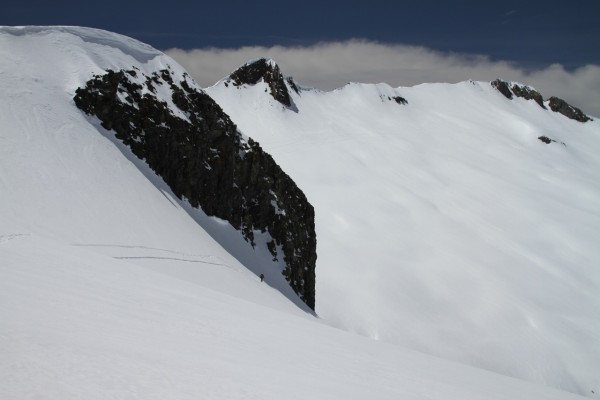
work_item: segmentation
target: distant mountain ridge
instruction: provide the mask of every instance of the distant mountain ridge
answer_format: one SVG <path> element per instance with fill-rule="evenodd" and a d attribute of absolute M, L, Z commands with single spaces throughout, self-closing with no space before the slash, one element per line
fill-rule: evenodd
<path fill-rule="evenodd" d="M 534 89 L 528 86 L 517 83 L 510 83 L 498 79 L 491 82 L 492 86 L 509 99 L 513 99 L 513 95 L 529 100 L 533 100 L 541 107 L 546 109 L 542 95 Z M 572 106 L 562 99 L 553 96 L 548 99 L 548 105 L 551 110 L 559 113 L 571 119 L 581 122 L 591 121 L 592 118 L 583 113 L 580 109 Z"/>

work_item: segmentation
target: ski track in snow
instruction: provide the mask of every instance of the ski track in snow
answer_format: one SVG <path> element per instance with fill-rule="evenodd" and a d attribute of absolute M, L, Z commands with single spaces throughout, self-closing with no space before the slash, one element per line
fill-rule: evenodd
<path fill-rule="evenodd" d="M 112 248 L 135 249 L 153 250 L 186 256 L 203 258 L 214 257 L 213 255 L 207 255 L 191 254 L 183 252 L 161 248 L 145 246 L 137 245 L 127 245 L 105 244 L 87 244 L 75 243 L 74 246 L 83 247 L 95 247 Z"/>
<path fill-rule="evenodd" d="M 185 262 L 200 263 L 221 266 L 232 268 L 225 264 L 217 263 L 213 263 L 205 261 L 198 260 L 186 259 L 167 257 L 145 256 L 115 256 L 112 258 L 125 260 L 128 259 L 146 259 L 165 260 L 180 261 Z"/>
<path fill-rule="evenodd" d="M 208 255 L 190 254 L 183 252 L 160 248 L 146 246 L 126 245 L 92 244 L 72 244 L 77 247 L 102 248 L 111 249 L 109 248 L 136 250 L 146 250 L 170 253 L 186 257 L 184 258 L 171 257 L 147 255 L 134 255 L 124 256 L 108 255 L 111 257 L 117 259 L 125 260 L 129 259 L 134 260 L 141 260 L 145 259 L 152 260 L 165 260 L 198 263 L 221 266 L 234 270 L 232 266 L 222 262 L 212 262 L 204 260 L 206 259 L 215 259 L 219 260 L 219 258 L 213 255 Z"/>

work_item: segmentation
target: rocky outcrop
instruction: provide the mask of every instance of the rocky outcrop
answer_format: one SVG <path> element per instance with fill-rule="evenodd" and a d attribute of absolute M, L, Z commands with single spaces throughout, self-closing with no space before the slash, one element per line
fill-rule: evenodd
<path fill-rule="evenodd" d="M 314 222 L 314 210 L 303 193 L 292 180 L 256 142 L 241 135 L 236 126 L 215 102 L 207 95 L 185 74 L 176 80 L 168 68 L 148 76 L 134 69 L 107 72 L 88 81 L 85 87 L 77 89 L 74 99 L 76 105 L 86 113 L 99 119 L 103 127 L 116 133 L 116 137 L 125 143 L 137 157 L 144 160 L 170 187 L 179 198 L 187 200 L 193 207 L 201 207 L 206 214 L 224 219 L 241 232 L 250 245 L 255 246 L 254 231 L 268 232 L 273 240 L 267 246 L 274 258 L 282 257 L 286 265 L 283 273 L 290 285 L 302 300 L 314 310 L 315 303 L 316 236 Z M 256 78 L 261 66 L 238 75 L 239 82 Z"/>
<path fill-rule="evenodd" d="M 496 88 L 499 92 L 505 96 L 506 98 L 511 99 L 513 98 L 513 94 L 507 82 L 498 79 L 495 80 L 491 82 L 492 87 Z"/>
<path fill-rule="evenodd" d="M 564 142 L 560 142 L 556 140 L 549 138 L 545 136 L 541 136 L 537 138 L 545 144 L 558 143 L 559 143 L 563 145 L 563 146 L 567 146 L 566 145 Z"/>
<path fill-rule="evenodd" d="M 546 108 L 543 103 L 543 98 L 541 94 L 531 87 L 514 83 L 509 83 L 498 79 L 490 83 L 494 87 L 508 99 L 513 99 L 513 94 L 518 97 L 523 98 L 527 100 L 533 100 L 541 107 L 545 109 Z"/>
<path fill-rule="evenodd" d="M 254 85 L 263 80 L 268 86 L 272 97 L 277 101 L 286 107 L 292 108 L 292 101 L 283 77 L 278 66 L 273 60 L 262 58 L 261 59 L 245 64 L 230 75 L 226 83 L 231 83 L 235 86 L 248 85 Z M 291 81 L 292 88 L 298 93 L 299 91 L 296 85 Z"/>
<path fill-rule="evenodd" d="M 405 105 L 408 104 L 408 101 L 404 98 L 400 96 L 395 96 L 391 98 L 397 103 L 401 105 Z"/>
<path fill-rule="evenodd" d="M 546 108 L 543 103 L 544 101 L 542 96 L 539 92 L 532 88 L 528 86 L 513 84 L 511 88 L 513 93 L 518 97 L 523 98 L 527 100 L 533 100 L 541 107 L 545 109 Z"/>
<path fill-rule="evenodd" d="M 569 118 L 581 122 L 585 122 L 593 120 L 586 115 L 579 109 L 570 105 L 563 100 L 557 97 L 549 97 L 549 106 L 552 111 L 560 113 L 565 116 Z"/>
<path fill-rule="evenodd" d="M 537 91 L 531 87 L 514 83 L 510 83 L 497 79 L 490 84 L 507 98 L 509 99 L 513 99 L 513 95 L 529 100 L 533 100 L 542 108 L 546 109 L 542 95 Z M 581 122 L 586 122 L 592 120 L 579 109 L 570 105 L 560 98 L 554 97 L 550 97 L 548 101 L 548 105 L 552 111 L 561 113 L 563 115 L 571 119 Z"/>
<path fill-rule="evenodd" d="M 400 96 L 393 96 L 391 97 L 387 95 L 383 94 L 382 94 L 379 96 L 382 102 L 384 102 L 389 101 L 387 102 L 395 101 L 397 104 L 402 105 L 407 105 L 408 103 L 408 101 L 404 98 Z"/>
<path fill-rule="evenodd" d="M 288 77 L 287 76 L 286 81 L 290 87 L 296 94 L 300 94 L 301 90 L 292 77 Z"/>

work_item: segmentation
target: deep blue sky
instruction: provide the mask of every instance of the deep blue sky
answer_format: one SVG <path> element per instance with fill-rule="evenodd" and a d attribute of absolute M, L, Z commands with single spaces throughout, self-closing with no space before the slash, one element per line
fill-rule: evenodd
<path fill-rule="evenodd" d="M 247 45 L 308 45 L 321 41 L 332 41 L 361 38 L 382 42 L 425 46 L 436 50 L 489 55 L 493 60 L 513 60 L 525 67 L 537 68 L 558 62 L 570 69 L 587 64 L 600 64 L 600 0 L 490 1 L 483 0 L 458 2 L 425 0 L 401 1 L 366 0 L 362 1 L 244 1 L 240 0 L 184 1 L 66 1 L 16 1 L 0 0 L 0 25 L 76 25 L 100 28 L 131 36 L 163 50 L 173 47 L 186 49 L 210 47 L 237 47 Z"/>

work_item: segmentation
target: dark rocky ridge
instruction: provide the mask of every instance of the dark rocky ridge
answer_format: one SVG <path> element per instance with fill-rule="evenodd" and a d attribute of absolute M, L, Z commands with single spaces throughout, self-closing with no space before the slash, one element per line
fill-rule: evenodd
<path fill-rule="evenodd" d="M 513 99 L 513 94 L 518 97 L 521 97 L 527 100 L 533 100 L 541 107 L 545 109 L 544 100 L 541 94 L 532 88 L 527 86 L 511 83 L 498 79 L 496 79 L 490 83 L 494 87 L 508 99 Z M 579 109 L 570 105 L 560 98 L 554 97 L 549 98 L 549 106 L 552 111 L 561 113 L 563 115 L 571 119 L 581 122 L 586 122 L 592 120 Z"/>
<path fill-rule="evenodd" d="M 571 119 L 581 122 L 586 122 L 592 120 L 591 118 L 586 115 L 579 109 L 570 105 L 562 99 L 555 97 L 549 97 L 549 106 L 552 111 L 560 113 Z"/>
<path fill-rule="evenodd" d="M 490 83 L 494 87 L 506 97 L 509 99 L 513 99 L 513 94 L 518 97 L 524 98 L 527 100 L 533 100 L 542 108 L 546 109 L 543 103 L 543 99 L 542 95 L 531 87 L 515 84 L 511 84 L 499 79 L 494 80 Z"/>
<path fill-rule="evenodd" d="M 542 108 L 546 109 L 543 103 L 543 98 L 541 94 L 535 90 L 527 86 L 522 86 L 514 84 L 511 88 L 513 93 L 518 97 L 523 98 L 527 100 L 533 100 Z"/>
<path fill-rule="evenodd" d="M 495 88 L 507 98 L 510 100 L 514 99 L 513 98 L 513 94 L 507 82 L 503 81 L 499 79 L 495 79 L 497 80 L 491 82 L 491 85 Z"/>
<path fill-rule="evenodd" d="M 226 83 L 230 82 L 235 86 L 241 86 L 245 84 L 250 85 L 255 85 L 262 79 L 269 87 L 271 96 L 277 101 L 288 108 L 292 108 L 293 104 L 287 88 L 285 84 L 285 80 L 278 66 L 271 60 L 262 58 L 253 62 L 245 64 L 230 75 Z M 292 80 L 288 78 L 291 87 L 298 93 L 299 89 Z"/>
<path fill-rule="evenodd" d="M 202 91 L 195 89 L 195 84 L 185 74 L 180 82 L 175 82 L 170 70 L 166 69 L 147 76 L 136 70 L 109 71 L 88 81 L 85 87 L 77 89 L 74 99 L 76 105 L 87 114 L 97 116 L 104 128 L 115 131 L 117 137 L 127 145 L 135 155 L 146 162 L 171 188 L 180 199 L 186 199 L 194 207 L 201 207 L 206 214 L 224 219 L 241 232 L 246 240 L 254 247 L 254 231 L 268 232 L 273 239 L 267 246 L 274 258 L 280 257 L 276 250 L 281 249 L 286 266 L 283 273 L 292 288 L 312 310 L 315 306 L 316 236 L 314 222 L 314 210 L 303 193 L 292 180 L 253 139 L 245 140 L 230 119 L 212 99 Z M 159 86 L 170 89 L 172 103 L 176 106 L 176 110 L 157 94 Z"/>

